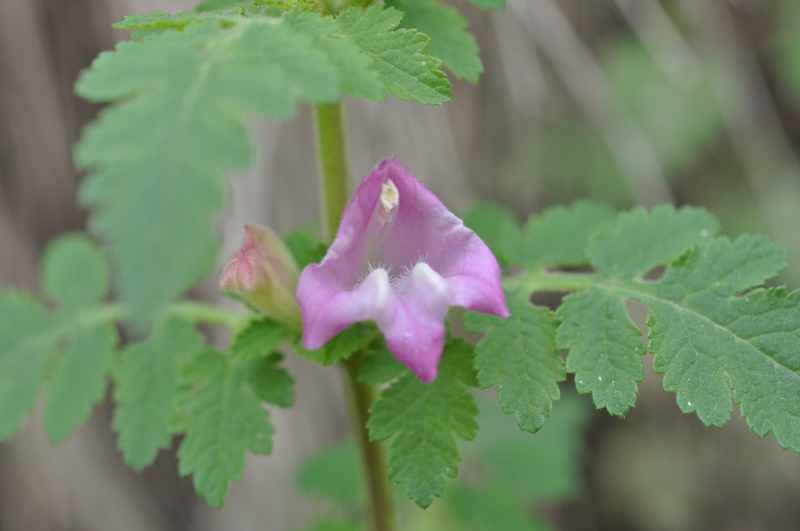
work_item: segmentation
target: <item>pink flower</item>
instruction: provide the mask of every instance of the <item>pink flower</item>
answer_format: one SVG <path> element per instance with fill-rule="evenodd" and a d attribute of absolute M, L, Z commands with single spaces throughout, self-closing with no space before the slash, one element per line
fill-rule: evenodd
<path fill-rule="evenodd" d="M 319 348 L 335 335 L 358 321 L 373 320 L 384 334 L 389 350 L 424 382 L 435 380 L 445 338 L 444 319 L 449 306 L 456 305 L 506 318 L 509 314 L 500 282 L 499 266 L 491 251 L 475 233 L 469 229 L 394 159 L 384 161 L 363 180 L 343 215 L 336 238 L 321 263 L 308 265 L 301 273 L 297 289 L 297 297 L 303 316 L 303 345 L 309 349 Z"/>
<path fill-rule="evenodd" d="M 280 238 L 268 228 L 248 225 L 245 229 L 245 236 L 241 249 L 230 259 L 223 272 L 220 282 L 220 288 L 224 291 L 233 293 L 262 313 L 274 319 L 290 325 L 300 327 L 300 312 L 294 294 L 298 279 L 298 268 L 292 256 Z"/>

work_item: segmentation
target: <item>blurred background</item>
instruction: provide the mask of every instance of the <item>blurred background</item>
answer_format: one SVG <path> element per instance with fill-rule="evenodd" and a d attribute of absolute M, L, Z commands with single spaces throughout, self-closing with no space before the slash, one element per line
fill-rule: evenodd
<path fill-rule="evenodd" d="M 800 4 L 793 0 L 509 0 L 505 13 L 486 13 L 459 2 L 482 49 L 485 72 L 477 87 L 454 79 L 453 102 L 435 109 L 391 99 L 381 104 L 346 101 L 353 184 L 383 157 L 395 156 L 454 210 L 463 212 L 477 199 L 509 205 L 522 220 L 551 204 L 589 197 L 622 208 L 666 202 L 703 205 L 722 220 L 723 233 L 764 232 L 790 249 L 791 265 L 779 282 L 800 286 Z M 195 497 L 189 478 L 178 478 L 174 452 L 162 452 L 154 465 L 139 475 L 127 468 L 115 446 L 109 405 L 98 408 L 91 422 L 58 447 L 50 447 L 36 414 L 18 437 L 0 446 L 0 530 L 286 530 L 306 527 L 323 507 L 315 498 L 301 493 L 295 478 L 298 466 L 326 444 L 345 439 L 350 432 L 338 374 L 290 358 L 289 369 L 296 376 L 298 401 L 294 410 L 273 412 L 277 433 L 273 456 L 251 459 L 243 481 L 234 484 L 225 509 L 215 512 Z M 673 396 L 660 390 L 661 377 L 650 374 L 641 385 L 637 406 L 624 421 L 593 410 L 589 399 L 570 399 L 570 407 L 585 413 L 573 415 L 568 486 L 554 495 L 532 493 L 528 508 L 554 529 L 691 530 L 800 529 L 800 456 L 781 450 L 772 437 L 760 441 L 737 415 L 723 431 L 704 427 L 695 416 L 681 416 Z M 73 171 L 69 154 L 83 127 L 99 111 L 71 93 L 77 75 L 99 53 L 127 36 L 109 25 L 126 14 L 190 9 L 188 0 L 3 0 L 0 4 L 0 288 L 18 286 L 37 291 L 39 256 L 47 241 L 62 232 L 82 230 L 86 217 L 73 198 L 81 177 Z M 313 221 L 317 208 L 312 119 L 308 107 L 291 124 L 252 123 L 262 148 L 252 171 L 231 181 L 230 209 L 219 221 L 224 247 L 220 263 L 238 247 L 244 222 L 267 224 L 282 232 Z M 194 295 L 216 299 L 213 278 Z M 479 529 L 479 521 L 465 521 L 453 529 Z M 469 481 L 469 459 L 461 469 Z"/>

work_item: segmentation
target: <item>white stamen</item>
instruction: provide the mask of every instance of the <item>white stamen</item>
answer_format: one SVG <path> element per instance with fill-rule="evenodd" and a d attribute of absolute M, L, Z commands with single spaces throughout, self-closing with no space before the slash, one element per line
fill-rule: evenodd
<path fill-rule="evenodd" d="M 395 184 L 391 179 L 387 179 L 387 181 L 381 185 L 380 206 L 378 216 L 381 225 L 386 223 L 392 221 L 395 208 L 399 205 L 399 192 Z"/>

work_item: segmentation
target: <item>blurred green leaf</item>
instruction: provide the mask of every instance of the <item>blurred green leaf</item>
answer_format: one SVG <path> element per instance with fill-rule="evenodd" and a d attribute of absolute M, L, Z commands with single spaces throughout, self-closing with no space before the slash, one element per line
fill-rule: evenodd
<path fill-rule="evenodd" d="M 297 474 L 297 484 L 305 493 L 333 500 L 355 504 L 362 502 L 362 486 L 361 465 L 356 447 L 351 441 L 328 447 L 303 463 Z"/>
<path fill-rule="evenodd" d="M 204 339 L 201 333 L 190 323 L 176 319 L 171 319 L 156 326 L 147 341 L 128 346 L 122 353 L 120 362 L 114 373 L 115 380 L 114 397 L 116 406 L 112 426 L 118 435 L 118 444 L 127 463 L 136 470 L 141 470 L 152 463 L 159 449 L 168 447 L 172 439 L 170 420 L 177 403 L 179 388 L 179 373 L 181 366 L 190 360 L 191 356 L 203 348 Z"/>

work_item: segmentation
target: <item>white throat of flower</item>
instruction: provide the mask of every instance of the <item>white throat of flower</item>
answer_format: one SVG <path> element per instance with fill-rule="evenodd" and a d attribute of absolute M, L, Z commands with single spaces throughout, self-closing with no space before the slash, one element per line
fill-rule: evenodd
<path fill-rule="evenodd" d="M 368 223 L 366 238 L 366 245 L 365 262 L 363 266 L 365 273 L 368 269 L 383 267 L 381 261 L 382 251 L 391 231 L 399 209 L 400 196 L 398 188 L 391 179 L 387 179 L 381 186 L 380 194 L 376 202 L 371 218 Z"/>

